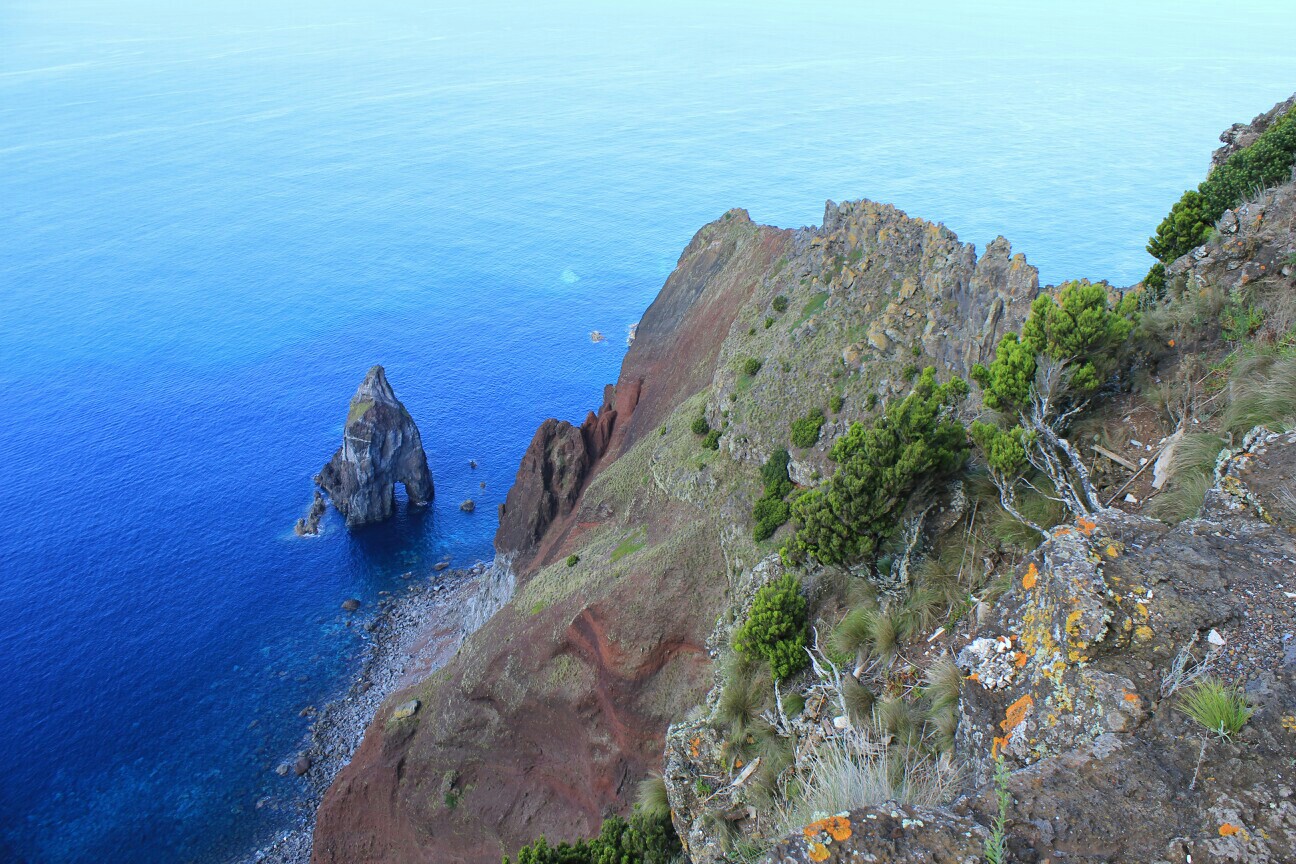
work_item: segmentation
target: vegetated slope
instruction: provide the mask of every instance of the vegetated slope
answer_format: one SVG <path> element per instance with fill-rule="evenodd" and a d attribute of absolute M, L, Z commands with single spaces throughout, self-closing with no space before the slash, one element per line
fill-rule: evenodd
<path fill-rule="evenodd" d="M 788 445 L 788 412 L 838 404 L 828 432 L 881 410 L 873 392 L 901 393 L 918 362 L 949 364 L 962 373 L 969 362 L 984 361 L 1006 324 L 1019 322 L 1038 286 L 1035 271 L 998 239 L 981 259 L 944 228 L 868 202 L 827 207 L 824 228 L 787 231 L 754 225 L 743 211 L 732 211 L 699 231 L 641 323 L 617 384 L 581 427 L 547 420 L 533 440 L 502 512 L 496 551 L 517 573 L 517 596 L 467 641 L 456 659 L 423 685 L 394 698 L 375 720 L 352 764 L 342 772 L 320 808 L 313 861 L 496 861 L 542 833 L 555 839 L 595 834 L 603 814 L 626 809 L 636 783 L 659 767 L 666 726 L 698 702 L 713 681 L 707 642 L 717 619 L 737 603 L 754 566 L 777 540 L 758 548 L 751 534 L 751 506 L 759 492 L 758 469 L 766 454 Z M 823 447 L 797 452 L 798 475 L 823 470 Z M 413 696 L 425 706 L 411 718 L 390 721 L 390 707 Z M 720 434 L 710 450 L 691 427 L 704 412 Z M 735 376 L 731 363 L 739 356 L 761 358 L 757 375 Z"/>
<path fill-rule="evenodd" d="M 436 676 L 388 703 L 320 809 L 315 861 L 488 861 L 533 840 L 594 836 L 604 814 L 627 811 L 637 781 L 663 767 L 673 821 L 692 861 L 752 860 L 778 843 L 779 860 L 1045 860 L 1055 852 L 1113 861 L 1292 860 L 1286 768 L 1293 755 L 1288 641 L 1296 626 L 1280 581 L 1293 565 L 1290 435 L 1249 431 L 1253 423 L 1296 424 L 1290 228 L 1295 186 L 1285 183 L 1225 212 L 1205 244 L 1166 264 L 1155 290 L 1129 295 L 1079 282 L 1040 297 L 1035 272 L 999 238 L 979 258 L 944 228 L 869 202 L 827 206 L 822 228 L 780 232 L 732 211 L 699 232 L 642 322 L 618 382 L 580 427 L 549 420 L 537 431 L 501 513 L 498 563 L 512 562 L 517 592 Z M 862 559 L 816 560 L 827 547 L 802 542 L 810 512 L 791 501 L 840 472 L 833 519 L 894 517 Z M 982 420 L 979 460 L 957 473 L 958 452 L 933 455 L 923 436 L 950 420 Z M 1170 529 L 1135 512 L 1173 497 L 1195 477 L 1202 518 Z M 1216 698 L 1187 680 L 1207 669 L 1225 681 L 1213 708 L 1231 707 L 1236 729 L 1188 717 L 1186 697 Z M 1024 387 L 1008 414 L 985 412 L 979 389 L 932 391 L 933 383 L 973 374 L 988 387 Z M 1097 352 L 1112 352 L 1099 381 L 1068 392 L 1066 376 Z M 1252 130 L 1230 129 L 1234 176 L 1252 164 L 1242 147 L 1262 128 L 1286 128 L 1267 116 Z M 390 720 L 391 705 L 415 696 L 423 707 L 410 718 Z M 1049 360 L 1014 351 L 1019 332 Z M 874 476 L 899 483 L 894 490 L 856 488 Z"/>

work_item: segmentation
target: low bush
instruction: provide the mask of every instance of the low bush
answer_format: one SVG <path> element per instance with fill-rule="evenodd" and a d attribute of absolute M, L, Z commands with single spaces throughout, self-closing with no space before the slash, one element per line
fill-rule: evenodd
<path fill-rule="evenodd" d="M 787 310 L 789 303 L 788 298 L 781 294 L 774 297 L 772 303 L 772 307 L 775 312 L 782 313 Z"/>
<path fill-rule="evenodd" d="M 618 816 L 611 816 L 604 820 L 599 835 L 595 838 L 578 840 L 573 844 L 561 843 L 551 847 L 543 836 L 519 850 L 515 864 L 672 864 L 683 852 L 667 811 L 666 815 L 634 812 L 628 821 Z M 512 864 L 511 859 L 505 855 L 502 864 Z"/>
<path fill-rule="evenodd" d="M 566 566 L 570 568 L 575 566 L 580 560 L 579 556 L 575 554 L 572 554 L 567 557 L 566 562 Z"/>
<path fill-rule="evenodd" d="M 720 430 L 710 430 L 705 435 L 702 442 L 702 448 L 715 451 L 719 449 L 719 441 L 722 434 Z"/>
<path fill-rule="evenodd" d="M 780 580 L 763 587 L 757 592 L 747 619 L 736 632 L 734 642 L 735 649 L 747 657 L 763 659 L 768 662 L 774 679 L 781 682 L 807 665 L 808 659 L 805 649 L 807 642 L 807 601 L 801 593 L 799 580 L 791 574 L 785 574 Z"/>
<path fill-rule="evenodd" d="M 708 434 L 711 430 L 708 422 L 704 414 L 699 414 L 692 422 L 690 427 L 693 434 L 700 436 Z"/>
<path fill-rule="evenodd" d="M 806 555 L 825 564 L 848 566 L 863 561 L 873 563 L 880 543 L 894 536 L 900 524 L 900 516 L 909 499 L 922 484 L 945 477 L 962 466 L 968 453 L 966 429 L 953 415 L 953 408 L 969 392 L 965 382 L 957 378 L 938 386 L 933 367 L 926 368 L 908 397 L 891 405 L 869 425 L 853 422 L 847 433 L 835 442 L 829 455 L 840 466 L 826 484 L 794 500 L 792 509 L 798 530 L 788 551 L 794 560 Z"/>
<path fill-rule="evenodd" d="M 834 415 L 841 411 L 844 404 L 844 397 L 840 394 L 835 394 L 831 397 L 829 405 L 830 410 Z"/>
<path fill-rule="evenodd" d="M 790 440 L 793 445 L 800 448 L 806 448 L 814 446 L 819 440 L 821 428 L 826 419 L 822 411 L 816 411 L 792 422 L 790 433 Z"/>
<path fill-rule="evenodd" d="M 760 370 L 762 366 L 762 362 L 758 358 L 748 357 L 741 362 L 740 369 L 743 374 L 749 376 L 755 376 Z"/>
<path fill-rule="evenodd" d="M 773 535 L 777 529 L 788 521 L 791 515 L 790 505 L 783 499 L 795 488 L 788 475 L 788 466 L 791 458 L 787 450 L 780 449 L 773 454 L 762 467 L 761 476 L 764 483 L 764 491 L 762 496 L 753 507 L 753 537 L 756 542 L 762 541 Z"/>

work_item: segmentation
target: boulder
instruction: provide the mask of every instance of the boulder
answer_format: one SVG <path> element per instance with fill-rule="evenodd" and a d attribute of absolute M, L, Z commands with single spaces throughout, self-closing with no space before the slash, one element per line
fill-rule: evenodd
<path fill-rule="evenodd" d="M 387 381 L 383 367 L 376 365 L 370 369 L 351 401 L 342 445 L 315 478 L 351 527 L 384 520 L 393 514 L 395 503 L 394 487 L 398 481 L 403 484 L 411 504 L 421 505 L 433 500 L 433 482 L 417 426 Z"/>

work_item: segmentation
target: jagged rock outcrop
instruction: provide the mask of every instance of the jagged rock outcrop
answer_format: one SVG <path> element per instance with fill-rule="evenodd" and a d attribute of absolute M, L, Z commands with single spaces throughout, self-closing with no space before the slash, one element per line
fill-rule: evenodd
<path fill-rule="evenodd" d="M 319 532 L 319 523 L 325 512 L 326 508 L 326 501 L 317 489 L 314 494 L 312 502 L 306 515 L 298 519 L 294 527 L 294 532 L 299 536 L 316 536 Z"/>
<path fill-rule="evenodd" d="M 381 365 L 375 365 L 369 371 L 350 402 L 343 443 L 315 479 L 351 527 L 384 520 L 392 515 L 395 505 L 395 483 L 403 483 L 411 504 L 426 504 L 432 500 L 434 492 L 433 481 L 417 426 L 405 407 L 396 397 Z"/>
<path fill-rule="evenodd" d="M 1223 145 L 1213 152 L 1211 162 L 1211 168 L 1219 166 L 1236 152 L 1249 146 L 1276 120 L 1296 106 L 1296 94 L 1277 104 L 1271 109 L 1257 116 L 1248 124 L 1236 123 L 1218 136 Z"/>

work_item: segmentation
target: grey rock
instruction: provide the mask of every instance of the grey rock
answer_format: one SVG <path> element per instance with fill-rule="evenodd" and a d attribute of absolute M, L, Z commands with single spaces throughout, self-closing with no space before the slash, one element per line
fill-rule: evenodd
<path fill-rule="evenodd" d="M 344 611 L 353 612 L 359 609 L 361 605 L 361 601 L 355 598 L 347 598 L 342 602 L 341 607 Z"/>
<path fill-rule="evenodd" d="M 299 536 L 314 536 L 319 534 L 319 523 L 326 509 L 326 502 L 318 490 L 314 494 L 314 498 L 306 516 L 298 519 L 294 527 L 294 532 Z"/>
<path fill-rule="evenodd" d="M 427 504 L 434 496 L 433 482 L 417 426 L 387 381 L 383 367 L 376 365 L 370 369 L 351 401 L 342 445 L 315 478 L 351 527 L 384 520 L 393 514 L 395 502 L 394 487 L 397 482 L 403 483 L 411 505 Z"/>

